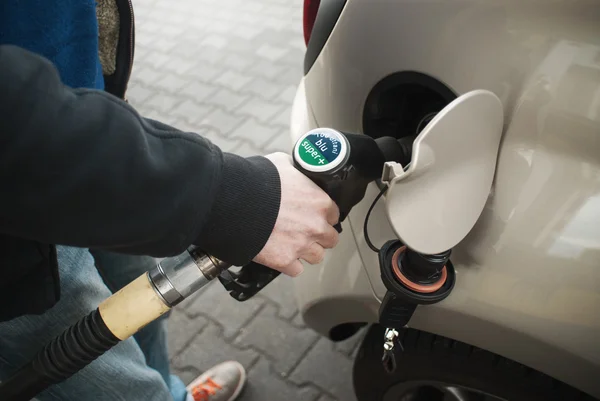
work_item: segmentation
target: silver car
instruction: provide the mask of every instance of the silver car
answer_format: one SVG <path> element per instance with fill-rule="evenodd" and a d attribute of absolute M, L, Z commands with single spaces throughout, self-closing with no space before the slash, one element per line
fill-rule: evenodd
<path fill-rule="evenodd" d="M 405 329 L 397 330 L 394 370 L 383 363 L 386 328 L 380 323 L 382 303 L 388 290 L 383 281 L 378 256 L 366 242 L 364 228 L 367 213 L 385 182 L 371 183 L 364 198 L 343 222 L 340 242 L 319 265 L 310 267 L 295 280 L 297 301 L 306 324 L 335 342 L 348 338 L 365 325 L 369 327 L 355 361 L 353 382 L 358 401 L 588 400 L 600 396 L 600 1 L 590 0 L 305 0 L 304 28 L 307 45 L 303 77 L 297 89 L 291 124 L 293 141 L 313 128 L 323 127 L 375 137 L 392 136 L 413 147 L 411 167 L 415 168 L 415 140 L 439 128 L 441 120 L 454 116 L 453 128 L 442 130 L 449 146 L 435 148 L 434 164 L 446 157 L 450 164 L 428 179 L 415 173 L 395 192 L 391 189 L 374 206 L 368 222 L 370 241 L 378 246 L 398 238 L 409 247 L 424 248 L 439 241 L 452 244 L 450 258 L 456 274 L 454 287 L 445 300 L 416 307 Z M 478 110 L 480 102 L 464 103 L 465 96 L 479 93 L 492 94 L 499 104 Z M 469 131 L 484 132 L 492 153 L 460 135 Z"/>

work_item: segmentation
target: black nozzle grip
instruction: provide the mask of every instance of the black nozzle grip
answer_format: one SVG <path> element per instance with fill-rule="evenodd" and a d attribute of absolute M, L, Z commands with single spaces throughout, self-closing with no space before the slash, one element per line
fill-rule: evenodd
<path fill-rule="evenodd" d="M 217 277 L 221 283 L 234 299 L 241 302 L 245 301 L 252 297 L 261 290 L 278 276 L 280 272 L 263 265 L 253 262 L 244 266 L 237 272 L 233 272 L 229 270 L 225 270 Z"/>

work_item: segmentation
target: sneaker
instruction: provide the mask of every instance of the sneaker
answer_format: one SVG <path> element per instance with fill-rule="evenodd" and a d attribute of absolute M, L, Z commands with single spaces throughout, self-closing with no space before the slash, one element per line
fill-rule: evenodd
<path fill-rule="evenodd" d="M 246 381 L 246 373 L 244 367 L 239 363 L 235 361 L 227 361 L 215 366 L 207 371 L 189 384 L 187 389 L 193 401 L 232 401 L 236 399 L 242 390 Z"/>

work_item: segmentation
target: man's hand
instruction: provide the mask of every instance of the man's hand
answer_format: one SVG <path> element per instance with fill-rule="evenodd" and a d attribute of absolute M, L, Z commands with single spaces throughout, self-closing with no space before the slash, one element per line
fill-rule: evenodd
<path fill-rule="evenodd" d="M 273 162 L 279 172 L 281 183 L 281 201 L 279 213 L 272 233 L 263 249 L 254 259 L 254 261 L 282 272 L 291 276 L 297 276 L 304 270 L 300 258 L 311 264 L 316 264 L 323 260 L 325 248 L 332 248 L 338 243 L 338 232 L 332 227 L 339 221 L 339 209 L 327 194 L 308 178 L 293 167 L 291 156 L 283 153 L 275 153 L 265 157 Z"/>

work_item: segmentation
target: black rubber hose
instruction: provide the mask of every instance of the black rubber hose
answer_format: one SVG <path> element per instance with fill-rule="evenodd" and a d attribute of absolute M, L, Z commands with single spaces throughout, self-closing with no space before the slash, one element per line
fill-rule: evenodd
<path fill-rule="evenodd" d="M 66 380 L 117 344 L 120 340 L 114 336 L 105 324 L 98 310 L 96 310 L 80 320 L 48 344 L 26 365 L 5 381 L 0 384 L 0 401 L 28 401 L 52 385 Z"/>
<path fill-rule="evenodd" d="M 25 401 L 31 399 L 51 385 L 53 383 L 45 375 L 34 368 L 32 362 L 20 369 L 15 375 L 14 375 L 5 382 L 0 383 L 0 399 L 4 401 Z"/>

